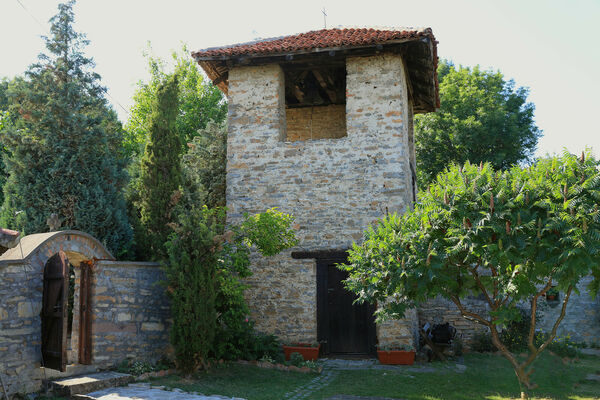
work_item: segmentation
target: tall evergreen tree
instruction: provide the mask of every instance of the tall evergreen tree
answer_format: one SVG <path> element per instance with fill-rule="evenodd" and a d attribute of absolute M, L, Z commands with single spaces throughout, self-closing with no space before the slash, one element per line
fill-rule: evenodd
<path fill-rule="evenodd" d="M 177 129 L 176 120 L 179 111 L 178 102 L 178 78 L 174 74 L 159 86 L 150 117 L 148 127 L 150 139 L 146 146 L 145 151 L 141 164 L 141 174 L 139 183 L 141 235 L 136 235 L 137 239 L 144 242 L 138 244 L 138 256 L 140 252 L 139 245 L 141 244 L 152 258 L 166 258 L 165 244 L 172 229 L 167 225 L 176 220 L 173 210 L 178 200 L 178 196 L 182 182 L 181 159 L 183 151 L 182 141 Z"/>
<path fill-rule="evenodd" d="M 18 116 L 13 123 L 3 129 L 3 141 L 6 149 L 5 164 L 9 176 L 4 189 L 5 197 L 0 219 L 0 224 L 19 229 L 28 234 L 49 231 L 46 221 L 52 213 L 56 213 L 62 222 L 61 229 L 79 229 L 95 236 L 117 255 L 131 239 L 132 234 L 121 189 L 126 182 L 125 161 L 119 157 L 122 139 L 122 128 L 114 111 L 108 106 L 103 94 L 105 90 L 100 84 L 100 76 L 93 71 L 94 62 L 83 55 L 82 48 L 89 43 L 84 35 L 73 30 L 74 15 L 73 11 L 74 1 L 59 5 L 59 11 L 51 20 L 51 35 L 45 38 L 48 54 L 40 54 L 38 63 L 30 66 L 23 81 L 9 88 L 8 96 L 10 116 Z"/>

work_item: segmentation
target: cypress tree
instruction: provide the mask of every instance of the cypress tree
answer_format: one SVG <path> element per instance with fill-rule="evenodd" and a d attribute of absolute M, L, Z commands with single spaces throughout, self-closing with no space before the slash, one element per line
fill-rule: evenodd
<path fill-rule="evenodd" d="M 178 196 L 181 192 L 180 188 L 182 181 L 181 160 L 183 149 L 182 140 L 177 131 L 176 122 L 178 111 L 178 83 L 177 76 L 173 75 L 159 86 L 156 99 L 153 105 L 148 127 L 150 139 L 146 146 L 144 155 L 141 162 L 141 171 L 139 191 L 140 195 L 140 222 L 142 230 L 138 236 L 150 257 L 157 259 L 166 257 L 165 244 L 172 229 L 169 225 L 176 220 L 174 209 L 178 201 Z"/>
<path fill-rule="evenodd" d="M 121 156 L 122 128 L 114 111 L 108 106 L 103 94 L 105 90 L 100 83 L 100 76 L 93 71 L 94 62 L 83 55 L 82 48 L 89 43 L 84 35 L 73 30 L 74 15 L 73 10 L 74 0 L 59 5 L 59 11 L 51 20 L 51 35 L 45 38 L 47 53 L 39 55 L 39 62 L 30 66 L 23 81 L 9 89 L 9 110 L 17 121 L 3 130 L 3 141 L 6 149 L 5 164 L 9 176 L 4 189 L 5 197 L 0 219 L 0 224 L 21 230 L 27 234 L 48 231 L 46 221 L 51 214 L 56 213 L 62 224 L 60 229 L 76 229 L 85 231 L 98 238 L 117 256 L 131 240 L 132 232 L 128 222 L 122 189 L 126 182 L 125 161 Z"/>

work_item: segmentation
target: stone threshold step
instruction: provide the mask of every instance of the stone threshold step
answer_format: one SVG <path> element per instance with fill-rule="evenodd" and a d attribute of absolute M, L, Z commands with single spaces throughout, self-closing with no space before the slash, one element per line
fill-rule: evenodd
<path fill-rule="evenodd" d="M 49 382 L 49 387 L 56 395 L 70 397 L 84 394 L 108 388 L 125 385 L 133 381 L 133 377 L 128 374 L 113 372 L 99 372 L 90 374 L 59 379 Z"/>

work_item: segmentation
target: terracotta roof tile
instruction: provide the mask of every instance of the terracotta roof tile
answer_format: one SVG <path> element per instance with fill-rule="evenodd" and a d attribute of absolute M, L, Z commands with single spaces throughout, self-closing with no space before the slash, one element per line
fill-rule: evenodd
<path fill-rule="evenodd" d="M 380 44 L 396 40 L 417 39 L 424 37 L 429 37 L 433 39 L 433 34 L 430 28 L 333 28 L 268 39 L 261 39 L 256 41 L 220 47 L 209 48 L 192 53 L 195 58 L 224 58 L 242 55 L 266 55 L 282 53 L 287 53 L 319 48 L 327 48 L 347 46 L 366 46 Z"/>

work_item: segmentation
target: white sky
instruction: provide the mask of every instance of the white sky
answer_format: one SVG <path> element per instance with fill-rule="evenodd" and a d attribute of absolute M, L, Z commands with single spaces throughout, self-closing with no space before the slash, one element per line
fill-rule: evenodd
<path fill-rule="evenodd" d="M 79 0 L 75 8 L 77 30 L 86 33 L 91 42 L 86 51 L 86 55 L 93 57 L 112 98 L 127 109 L 131 106 L 136 81 L 147 78 L 146 64 L 141 52 L 150 41 L 155 54 L 165 58 L 185 42 L 191 50 L 319 29 L 323 27 L 322 7 L 327 8 L 327 26 L 430 26 L 439 42 L 439 57 L 453 60 L 457 64 L 497 69 L 518 85 L 530 87 L 530 99 L 536 106 L 536 123 L 545 132 L 538 145 L 538 155 L 559 152 L 565 147 L 578 154 L 585 146 L 592 146 L 596 155 L 600 155 L 600 131 L 598 124 L 600 81 L 600 0 L 440 0 L 417 1 L 287 0 L 206 1 L 176 0 Z M 25 71 L 43 49 L 43 42 L 39 36 L 47 33 L 49 18 L 56 13 L 58 0 L 0 0 L 0 77 L 12 77 Z M 109 97 L 123 122 L 127 119 L 127 113 Z M 33 17 L 22 8 L 20 1 Z M 35 19 L 45 27 L 45 32 Z"/>

